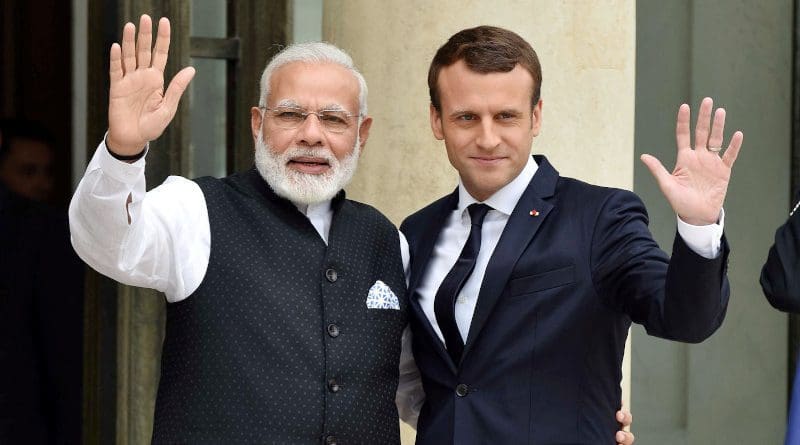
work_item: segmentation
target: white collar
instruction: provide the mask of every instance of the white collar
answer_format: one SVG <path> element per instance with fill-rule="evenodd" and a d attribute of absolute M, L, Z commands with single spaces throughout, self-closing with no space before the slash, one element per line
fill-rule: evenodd
<path fill-rule="evenodd" d="M 293 202 L 299 211 L 308 217 L 317 216 L 321 216 L 325 215 L 330 212 L 331 208 L 331 200 L 327 200 L 325 201 L 306 205 Z"/>

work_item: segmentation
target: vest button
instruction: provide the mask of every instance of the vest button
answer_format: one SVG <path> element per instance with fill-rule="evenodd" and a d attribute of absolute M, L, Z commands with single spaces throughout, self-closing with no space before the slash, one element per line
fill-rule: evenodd
<path fill-rule="evenodd" d="M 335 379 L 331 379 L 328 383 L 328 387 L 330 391 L 330 392 L 335 393 L 339 392 L 341 388 L 339 384 L 337 383 Z"/>
<path fill-rule="evenodd" d="M 469 389 L 468 385 L 461 383 L 463 384 L 458 384 L 456 388 L 456 395 L 460 397 L 464 397 L 468 394 L 469 390 Z"/>
<path fill-rule="evenodd" d="M 328 445 L 337 445 L 337 441 L 336 437 L 332 435 L 328 435 L 325 439 L 325 444 Z"/>
<path fill-rule="evenodd" d="M 332 323 L 327 326 L 327 331 L 329 336 L 333 338 L 339 337 L 340 331 L 339 327 L 335 324 Z"/>
<path fill-rule="evenodd" d="M 325 275 L 328 281 L 332 283 L 338 280 L 338 275 L 335 269 L 330 268 L 326 270 Z"/>

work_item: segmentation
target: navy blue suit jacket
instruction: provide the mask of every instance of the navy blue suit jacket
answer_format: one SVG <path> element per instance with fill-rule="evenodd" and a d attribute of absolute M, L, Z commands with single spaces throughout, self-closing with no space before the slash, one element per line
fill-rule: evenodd
<path fill-rule="evenodd" d="M 408 217 L 400 227 L 410 244 L 412 265 L 409 288 L 414 355 L 423 378 L 426 400 L 418 422 L 417 444 L 613 444 L 618 425 L 614 419 L 621 400 L 620 382 L 624 345 L 631 320 L 643 325 L 651 335 L 686 342 L 699 342 L 711 335 L 724 320 L 729 293 L 726 271 L 728 248 L 724 238 L 722 255 L 710 261 L 694 253 L 676 235 L 671 262 L 649 233 L 645 206 L 635 194 L 627 191 L 596 186 L 560 176 L 544 157 L 535 156 L 539 168 L 509 219 L 486 270 L 461 362 L 453 363 L 419 305 L 416 292 L 445 221 L 458 203 L 457 191 Z"/>

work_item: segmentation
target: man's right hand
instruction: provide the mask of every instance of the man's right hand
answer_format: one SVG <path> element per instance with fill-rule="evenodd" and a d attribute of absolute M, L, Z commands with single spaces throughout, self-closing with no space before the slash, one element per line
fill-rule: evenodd
<path fill-rule="evenodd" d="M 176 74 L 164 93 L 164 69 L 166 65 L 170 40 L 170 24 L 168 18 L 160 18 L 156 42 L 151 55 L 152 32 L 152 21 L 148 15 L 142 15 L 140 19 L 138 41 L 134 41 L 136 30 L 135 26 L 129 22 L 124 26 L 122 46 L 114 42 L 110 51 L 110 84 L 107 145 L 111 151 L 119 155 L 128 156 L 140 153 L 148 142 L 161 135 L 176 113 L 179 100 L 195 73 L 194 67 L 186 67 Z"/>

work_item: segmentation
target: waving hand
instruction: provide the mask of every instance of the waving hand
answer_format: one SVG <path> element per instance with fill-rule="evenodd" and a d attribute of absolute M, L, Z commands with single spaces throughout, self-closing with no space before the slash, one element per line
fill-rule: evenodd
<path fill-rule="evenodd" d="M 731 138 L 728 147 L 721 154 L 725 119 L 725 110 L 719 107 L 714 114 L 713 123 L 709 131 L 713 104 L 712 98 L 704 98 L 700 106 L 695 131 L 695 145 L 692 149 L 690 134 L 690 110 L 688 105 L 684 104 L 679 108 L 676 129 L 677 155 L 676 165 L 671 173 L 666 170 L 659 160 L 650 155 L 645 154 L 640 157 L 658 182 L 659 187 L 674 210 L 685 222 L 695 225 L 706 225 L 716 223 L 726 195 L 732 167 L 738 155 L 744 135 L 739 131 L 735 132 Z"/>
<path fill-rule="evenodd" d="M 138 41 L 134 41 L 136 30 L 132 22 L 124 25 L 122 45 L 114 43 L 110 51 L 110 60 L 109 129 L 107 139 L 109 149 L 120 155 L 134 155 L 142 151 L 145 144 L 161 135 L 176 113 L 179 100 L 195 73 L 194 68 L 186 67 L 176 74 L 164 93 L 164 69 L 166 65 L 170 40 L 170 24 L 168 19 L 160 18 L 155 46 L 151 53 L 152 33 L 152 24 L 150 16 L 142 15 L 140 19 Z"/>

